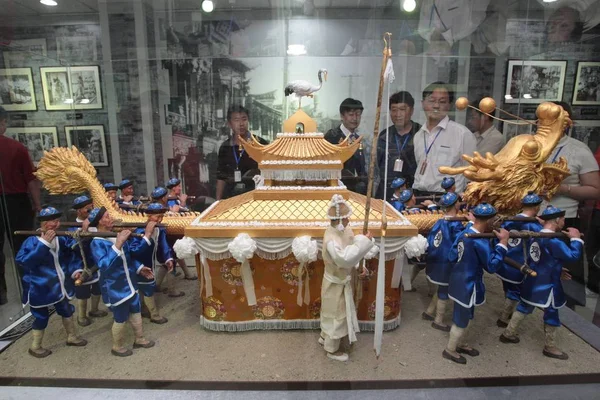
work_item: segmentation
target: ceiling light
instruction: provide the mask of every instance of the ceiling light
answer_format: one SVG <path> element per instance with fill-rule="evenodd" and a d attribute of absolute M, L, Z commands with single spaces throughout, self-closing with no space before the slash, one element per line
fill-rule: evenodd
<path fill-rule="evenodd" d="M 505 99 L 508 100 L 514 99 L 513 98 L 510 94 L 506 94 L 508 95 L 505 95 Z"/>
<path fill-rule="evenodd" d="M 209 13 L 213 11 L 214 9 L 214 5 L 213 1 L 209 0 L 204 0 L 202 3 L 201 7 L 204 12 Z"/>
<path fill-rule="evenodd" d="M 307 51 L 305 45 L 299 44 L 291 44 L 293 45 L 288 45 L 287 54 L 296 56 L 303 55 L 307 54 Z"/>
<path fill-rule="evenodd" d="M 56 6 L 59 4 L 54 0 L 40 0 L 40 3 L 47 6 Z"/>
<path fill-rule="evenodd" d="M 406 12 L 413 12 L 416 8 L 416 0 L 403 0 L 402 5 L 402 9 Z"/>
<path fill-rule="evenodd" d="M 555 2 L 558 0 L 543 0 L 544 3 L 550 3 Z"/>
<path fill-rule="evenodd" d="M 532 99 L 532 98 L 531 94 L 523 94 L 523 98 L 528 99 Z"/>
<path fill-rule="evenodd" d="M 81 104 L 89 104 L 90 102 L 90 100 L 86 98 L 85 98 L 81 100 L 80 103 Z"/>
<path fill-rule="evenodd" d="M 66 104 L 72 104 L 74 102 L 73 99 L 69 98 L 67 99 L 65 99 L 64 102 Z"/>

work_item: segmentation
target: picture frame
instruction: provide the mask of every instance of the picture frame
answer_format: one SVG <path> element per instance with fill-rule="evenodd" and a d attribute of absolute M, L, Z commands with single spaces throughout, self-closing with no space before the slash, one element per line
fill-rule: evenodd
<path fill-rule="evenodd" d="M 36 39 L 14 40 L 10 42 L 9 50 L 4 50 L 3 55 L 5 68 L 7 69 L 24 67 L 32 58 L 40 58 L 47 57 L 47 52 L 46 39 L 43 38 Z"/>
<path fill-rule="evenodd" d="M 14 139 L 20 142 L 27 148 L 33 162 L 37 166 L 44 154 L 43 152 L 59 146 L 58 140 L 57 127 L 48 126 L 46 127 L 8 127 L 6 130 L 5 135 Z"/>
<path fill-rule="evenodd" d="M 98 167 L 107 166 L 109 165 L 107 148 L 105 136 L 104 125 L 79 125 L 77 126 L 65 126 L 65 131 L 68 147 L 75 146 L 83 153 L 93 166 Z"/>
<path fill-rule="evenodd" d="M 547 101 L 562 101 L 567 64 L 567 61 L 518 60 L 509 60 L 508 64 L 507 79 L 505 91 L 505 103 L 512 104 L 538 104 Z"/>
<path fill-rule="evenodd" d="M 570 136 L 582 142 L 592 148 L 592 147 L 596 148 L 600 139 L 600 120 L 574 120 L 573 125 L 569 131 L 569 136 Z"/>
<path fill-rule="evenodd" d="M 515 136 L 522 134 L 531 134 L 535 132 L 535 126 L 527 124 L 521 125 L 516 125 L 513 123 L 523 122 L 518 120 L 508 120 L 503 123 L 502 133 L 505 139 L 505 143 L 506 143 Z M 527 120 L 530 122 L 535 123 L 535 120 Z"/>
<path fill-rule="evenodd" d="M 37 106 L 31 68 L 13 68 L 11 69 L 0 69 L 0 105 L 7 111 L 37 111 Z"/>
<path fill-rule="evenodd" d="M 70 37 L 56 37 L 57 60 L 69 63 L 78 62 L 88 63 L 97 60 L 97 42 L 95 36 L 74 36 Z"/>
<path fill-rule="evenodd" d="M 600 62 L 580 61 L 577 66 L 576 78 L 574 84 L 572 105 L 600 105 Z"/>
<path fill-rule="evenodd" d="M 42 88 L 46 110 L 50 111 L 92 109 L 103 109 L 101 85 L 100 87 L 100 74 L 98 66 L 75 66 L 73 67 L 41 67 L 40 72 L 42 80 Z"/>

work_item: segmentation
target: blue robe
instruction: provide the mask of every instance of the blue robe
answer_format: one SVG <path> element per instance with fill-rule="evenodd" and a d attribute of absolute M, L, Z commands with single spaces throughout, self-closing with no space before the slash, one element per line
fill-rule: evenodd
<path fill-rule="evenodd" d="M 452 246 L 448 258 L 452 265 L 449 282 L 449 297 L 457 303 L 464 307 L 468 308 L 480 305 L 485 302 L 485 286 L 483 280 L 483 273 L 484 269 L 490 273 L 495 273 L 500 266 L 503 258 L 508 250 L 501 245 L 496 245 L 493 251 L 490 240 L 482 239 L 468 239 L 463 237 L 467 233 L 479 233 L 472 226 L 467 228 L 460 233 Z"/>
<path fill-rule="evenodd" d="M 580 259 L 583 253 L 583 242 L 579 239 L 572 239 L 568 245 L 562 239 L 556 238 L 537 238 L 532 241 L 529 250 L 529 264 L 532 269 L 538 273 L 536 277 L 528 276 L 523 283 L 521 289 L 521 299 L 527 304 L 542 308 L 546 308 L 550 306 L 554 308 L 561 308 L 566 302 L 563 289 L 560 278 L 562 270 L 563 264 L 576 261 Z M 542 232 L 552 232 L 543 229 Z"/>
<path fill-rule="evenodd" d="M 426 263 L 426 274 L 429 281 L 435 284 L 443 286 L 448 286 L 451 269 L 451 264 L 448 259 L 448 255 L 457 237 L 465 228 L 461 221 L 449 221 L 442 218 L 437 221 L 432 228 L 428 236 L 428 247 Z"/>
<path fill-rule="evenodd" d="M 88 268 L 94 267 L 95 262 L 91 254 L 90 246 L 91 238 L 84 238 L 81 241 L 81 245 L 83 246 L 85 257 L 86 255 L 86 261 Z M 81 253 L 78 248 L 72 253 L 72 262 L 77 272 L 83 272 L 84 267 L 81 255 Z M 99 272 L 97 269 L 92 275 L 89 279 L 82 283 L 82 285 L 90 285 L 95 283 L 99 281 Z M 66 230 L 71 231 L 76 231 L 80 229 L 79 227 L 70 227 Z M 90 232 L 92 232 L 95 228 L 90 227 Z M 81 220 L 76 222 L 82 222 Z"/>
<path fill-rule="evenodd" d="M 134 258 L 139 259 L 151 251 L 152 242 L 143 239 L 137 243 L 131 243 L 128 241 L 124 244 L 121 250 L 117 249 L 114 244 L 116 240 L 112 238 L 103 238 L 95 237 L 90 244 L 91 252 L 92 256 L 100 270 L 100 284 L 103 300 L 107 307 L 112 307 L 117 306 L 135 296 L 138 289 L 138 281 L 137 274 L 140 268 L 136 266 Z"/>
<path fill-rule="evenodd" d="M 74 282 L 73 277 L 76 267 L 72 264 L 73 256 L 73 248 L 77 247 L 76 241 L 69 237 L 64 236 L 56 237 L 51 244 L 37 236 L 31 236 L 26 239 L 16 256 L 16 261 L 22 271 L 22 302 L 25 306 L 28 302 L 31 307 L 37 308 L 46 307 L 58 303 L 64 299 L 71 300 L 74 296 Z"/>
<path fill-rule="evenodd" d="M 181 206 L 181 203 L 179 199 L 168 199 L 167 202 L 167 206 L 170 210 L 172 206 L 179 205 L 180 207 L 180 212 L 187 212 L 189 209 L 185 206 Z"/>
<path fill-rule="evenodd" d="M 405 205 L 399 199 L 399 198 L 394 195 L 393 195 L 388 202 L 399 212 L 401 212 L 405 210 Z"/>
<path fill-rule="evenodd" d="M 502 280 L 509 283 L 516 284 L 522 283 L 526 276 L 518 270 L 503 263 L 496 273 L 497 276 Z M 513 238 L 508 240 L 508 251 L 507 256 L 522 264 L 524 263 L 523 240 L 527 239 Z M 509 231 L 514 230 L 520 231 L 524 230 L 528 231 L 539 232 L 543 227 L 537 222 L 506 221 L 502 226 L 505 229 Z M 531 240 L 525 243 L 526 249 L 525 255 L 529 250 L 529 245 L 531 244 Z M 516 217 L 526 217 L 526 215 L 520 214 Z"/>
<path fill-rule="evenodd" d="M 137 266 L 137 270 L 144 266 L 149 267 L 156 277 L 156 263 L 164 264 L 168 261 L 173 259 L 172 251 L 168 245 L 166 237 L 167 233 L 165 228 L 155 228 L 155 229 L 151 238 L 152 240 L 151 252 L 146 252 L 134 261 Z M 155 283 L 155 279 L 150 280 L 138 274 L 138 285 L 150 285 Z M 135 229 L 135 233 L 144 234 L 145 228 L 139 228 Z M 138 245 L 141 245 L 142 238 L 136 238 L 132 240 Z"/>

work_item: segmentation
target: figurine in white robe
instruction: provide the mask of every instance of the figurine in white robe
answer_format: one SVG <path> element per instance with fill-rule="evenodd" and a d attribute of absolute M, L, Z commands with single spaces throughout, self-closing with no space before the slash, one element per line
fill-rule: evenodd
<path fill-rule="evenodd" d="M 348 361 L 348 354 L 339 350 L 341 339 L 347 336 L 350 344 L 356 340 L 356 332 L 359 332 L 358 323 L 352 290 L 352 271 L 358 267 L 360 262 L 373 246 L 372 237 L 370 233 L 366 235 L 354 235 L 348 224 L 352 211 L 349 205 L 341 195 L 333 195 L 327 215 L 332 224 L 327 229 L 324 235 L 322 252 L 325 268 L 322 284 L 321 297 L 322 301 L 320 314 L 321 334 L 320 342 L 327 353 L 328 358 L 339 361 Z"/>

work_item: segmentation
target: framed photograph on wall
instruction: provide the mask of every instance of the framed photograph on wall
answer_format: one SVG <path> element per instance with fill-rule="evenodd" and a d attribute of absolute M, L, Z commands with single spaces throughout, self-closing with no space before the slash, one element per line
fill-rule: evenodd
<path fill-rule="evenodd" d="M 74 146 L 78 148 L 95 167 L 108 166 L 108 159 L 104 128 L 104 125 L 87 125 L 85 126 L 65 126 L 65 130 L 68 147 Z"/>
<path fill-rule="evenodd" d="M 11 69 L 0 69 L 0 104 L 6 111 L 36 111 L 37 107 L 34 88 L 31 68 L 15 68 Z"/>
<path fill-rule="evenodd" d="M 10 127 L 6 129 L 5 135 L 14 139 L 25 145 L 36 167 L 43 155 L 44 151 L 48 151 L 53 148 L 58 146 L 57 127 Z"/>
<path fill-rule="evenodd" d="M 101 109 L 103 108 L 99 71 L 99 66 L 79 66 L 75 67 L 41 67 L 42 87 L 46 109 L 50 111 L 58 110 Z"/>
<path fill-rule="evenodd" d="M 38 39 L 12 40 L 7 50 L 6 48 L 3 53 L 4 63 L 6 69 L 23 67 L 28 63 L 30 59 L 34 58 L 46 57 L 47 55 L 46 38 L 40 38 Z"/>
<path fill-rule="evenodd" d="M 574 88 L 572 105 L 600 105 L 600 62 L 578 62 L 577 73 Z"/>
<path fill-rule="evenodd" d="M 522 134 L 530 134 L 535 132 L 535 125 L 527 124 L 522 121 L 516 120 L 509 120 L 511 121 L 504 122 L 502 132 L 505 139 L 505 143 L 507 142 L 515 136 Z M 529 122 L 536 123 L 532 120 L 529 120 Z M 520 123 L 520 125 L 516 125 L 515 123 Z"/>
<path fill-rule="evenodd" d="M 596 120 L 574 120 L 573 125 L 570 130 L 569 133 L 570 136 L 582 142 L 591 147 L 597 147 L 597 143 L 600 136 L 600 121 Z"/>
<path fill-rule="evenodd" d="M 57 58 L 59 61 L 88 63 L 97 60 L 97 51 L 96 36 L 74 36 L 72 37 L 56 37 L 57 53 Z"/>
<path fill-rule="evenodd" d="M 541 61 L 533 60 L 529 61 L 519 60 L 510 60 L 508 65 L 507 80 L 505 94 L 505 103 L 537 104 L 547 101 L 561 101 L 562 99 L 567 63 L 566 61 Z"/>

